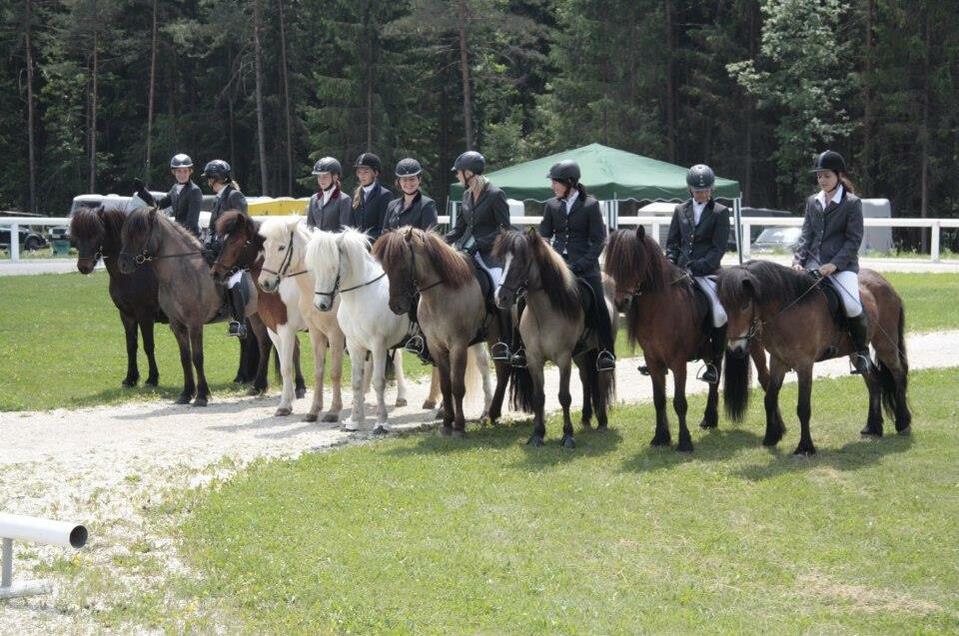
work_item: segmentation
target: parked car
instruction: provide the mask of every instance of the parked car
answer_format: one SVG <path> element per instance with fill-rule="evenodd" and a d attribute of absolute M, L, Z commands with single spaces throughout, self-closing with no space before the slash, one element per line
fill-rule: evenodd
<path fill-rule="evenodd" d="M 755 241 L 751 244 L 751 252 L 786 252 L 790 253 L 794 252 L 797 246 L 802 232 L 802 228 L 797 226 L 789 226 L 787 227 L 768 227 L 761 232 Z"/>
<path fill-rule="evenodd" d="M 776 209 L 760 208 L 749 207 L 747 206 L 741 208 L 740 214 L 741 218 L 758 217 L 788 217 L 793 216 L 790 212 Z M 751 225 L 749 238 L 751 242 L 757 241 L 763 230 L 763 226 Z M 727 251 L 737 251 L 735 231 L 731 228 L 727 242 Z M 732 211 L 730 214 L 732 224 Z"/>
<path fill-rule="evenodd" d="M 46 239 L 43 235 L 24 226 L 18 227 L 19 241 L 21 248 L 27 251 L 34 251 L 45 247 L 48 243 Z M 0 248 L 6 249 L 10 249 L 11 243 L 11 232 L 9 226 L 0 226 Z"/>

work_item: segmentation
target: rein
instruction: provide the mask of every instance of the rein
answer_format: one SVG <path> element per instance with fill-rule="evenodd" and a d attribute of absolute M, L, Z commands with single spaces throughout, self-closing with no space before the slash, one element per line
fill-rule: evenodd
<path fill-rule="evenodd" d="M 291 230 L 290 237 L 287 248 L 287 253 L 284 257 L 278 272 L 263 266 L 261 270 L 271 274 L 273 274 L 281 278 L 298 276 L 307 273 L 306 269 L 293 273 L 287 273 L 292 263 L 293 253 L 292 247 L 293 245 L 295 229 Z"/>

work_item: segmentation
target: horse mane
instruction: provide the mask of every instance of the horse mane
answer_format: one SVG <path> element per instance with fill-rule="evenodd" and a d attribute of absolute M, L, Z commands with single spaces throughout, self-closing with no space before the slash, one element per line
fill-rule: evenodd
<path fill-rule="evenodd" d="M 323 258 L 323 262 L 331 261 L 335 263 L 339 259 L 337 240 L 337 235 L 331 232 L 317 230 L 312 233 L 306 247 L 305 256 L 307 268 L 314 271 L 314 264 L 319 258 Z"/>
<path fill-rule="evenodd" d="M 527 233 L 513 230 L 501 233 L 494 244 L 494 256 L 501 259 L 510 253 L 516 254 L 526 250 L 538 266 L 543 289 L 554 308 L 564 317 L 575 320 L 580 311 L 580 302 L 576 278 L 560 255 L 547 244 L 534 228 Z"/>
<path fill-rule="evenodd" d="M 413 228 L 413 236 L 421 240 L 424 246 L 426 254 L 438 275 L 445 284 L 457 289 L 462 287 L 474 279 L 474 270 L 466 255 L 449 246 L 441 237 L 434 233 L 415 228 Z"/>
<path fill-rule="evenodd" d="M 286 240 L 291 230 L 295 230 L 297 225 L 302 221 L 302 217 L 278 217 L 265 219 L 259 225 L 258 232 L 264 239 L 277 241 Z"/>
<path fill-rule="evenodd" d="M 817 298 L 817 294 L 806 294 L 816 280 L 807 272 L 794 270 L 790 267 L 769 261 L 751 260 L 743 264 L 721 270 L 718 280 L 718 294 L 723 304 L 733 307 L 743 306 L 749 299 L 761 304 L 777 301 L 789 303 L 798 300 L 799 305 Z M 744 283 L 748 281 L 752 289 L 752 293 L 747 292 Z"/>
<path fill-rule="evenodd" d="M 649 236 L 643 232 L 641 237 L 634 230 L 615 230 L 610 236 L 606 247 L 605 264 L 605 271 L 612 276 L 621 290 L 633 291 L 638 289 L 648 293 L 662 290 L 673 282 L 667 278 L 673 266 L 665 257 L 660 246 Z"/>
<path fill-rule="evenodd" d="M 106 231 L 105 224 L 98 213 L 102 210 L 102 206 L 92 207 L 88 207 L 84 206 L 77 209 L 72 216 L 70 224 L 70 236 L 84 240 L 90 240 L 98 236 L 105 235 Z"/>
<path fill-rule="evenodd" d="M 370 239 L 364 232 L 351 228 L 347 228 L 338 235 L 338 239 L 340 246 L 340 252 L 344 255 L 350 269 L 357 271 L 361 270 L 363 262 L 369 254 L 370 250 Z M 359 263 L 355 262 L 359 259 Z"/>

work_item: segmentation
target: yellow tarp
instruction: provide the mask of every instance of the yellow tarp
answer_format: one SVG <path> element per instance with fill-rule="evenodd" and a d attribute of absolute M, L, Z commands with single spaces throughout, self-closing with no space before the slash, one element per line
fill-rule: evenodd
<path fill-rule="evenodd" d="M 270 197 L 250 197 L 248 200 L 248 214 L 251 216 L 266 216 L 305 215 L 309 200 L 308 197 L 299 198 L 283 197 L 272 198 Z"/>

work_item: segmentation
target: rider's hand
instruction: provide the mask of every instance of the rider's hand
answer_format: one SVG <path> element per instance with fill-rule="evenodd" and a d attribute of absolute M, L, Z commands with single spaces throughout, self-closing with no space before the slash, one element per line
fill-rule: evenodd
<path fill-rule="evenodd" d="M 827 263 L 819 267 L 819 271 L 822 276 L 827 277 L 834 273 L 837 269 L 836 265 L 831 263 Z"/>
<path fill-rule="evenodd" d="M 797 271 L 804 271 L 804 267 L 801 264 L 795 263 L 792 266 L 793 269 Z"/>
<path fill-rule="evenodd" d="M 137 177 L 133 179 L 133 183 L 135 191 L 138 192 L 144 189 L 144 182 L 138 177 Z"/>

